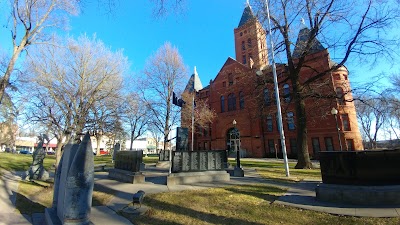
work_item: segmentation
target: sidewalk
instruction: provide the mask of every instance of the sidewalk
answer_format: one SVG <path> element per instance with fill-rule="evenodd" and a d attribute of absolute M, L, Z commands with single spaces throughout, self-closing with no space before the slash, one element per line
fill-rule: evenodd
<path fill-rule="evenodd" d="M 201 183 L 186 185 L 179 185 L 169 186 L 165 185 L 168 170 L 149 166 L 145 170 L 146 182 L 141 184 L 134 184 L 124 183 L 109 179 L 107 172 L 96 172 L 95 177 L 95 183 L 113 189 L 116 193 L 112 200 L 105 206 L 92 207 L 91 220 L 94 224 L 112 224 L 114 225 L 131 224 L 127 219 L 116 214 L 117 211 L 121 210 L 131 202 L 133 194 L 140 190 L 146 191 L 146 194 L 164 192 L 201 189 L 213 187 L 220 187 L 230 185 L 261 184 L 266 184 L 282 188 L 288 189 L 288 192 L 272 204 L 281 204 L 311 210 L 340 215 L 376 217 L 400 217 L 400 207 L 383 207 L 377 208 L 320 202 L 315 199 L 315 188 L 319 181 L 306 181 L 298 183 L 286 183 L 278 182 L 261 178 L 254 169 L 245 169 L 245 177 L 231 177 L 231 181 L 225 182 Z M 16 192 L 18 186 L 18 182 L 21 178 L 5 170 L 0 178 L 0 225 L 17 224 L 29 224 L 40 225 L 44 224 L 44 213 L 35 213 L 32 217 L 28 215 L 21 215 L 14 207 Z"/>

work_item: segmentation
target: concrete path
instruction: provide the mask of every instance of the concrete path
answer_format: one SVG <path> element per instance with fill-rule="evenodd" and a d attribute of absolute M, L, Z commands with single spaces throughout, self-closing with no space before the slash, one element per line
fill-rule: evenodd
<path fill-rule="evenodd" d="M 16 210 L 15 205 L 16 195 L 18 188 L 18 182 L 22 179 L 8 171 L 0 169 L 1 176 L 0 177 L 0 225 L 17 224 L 22 224 L 20 225 L 28 224 L 32 224 L 31 216 L 20 214 L 18 210 Z"/>

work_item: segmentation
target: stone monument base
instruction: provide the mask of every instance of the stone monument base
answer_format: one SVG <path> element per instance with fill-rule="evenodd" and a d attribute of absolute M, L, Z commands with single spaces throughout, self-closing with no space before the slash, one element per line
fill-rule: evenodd
<path fill-rule="evenodd" d="M 238 167 L 234 167 L 234 169 L 228 169 L 227 172 L 231 175 L 229 176 L 238 177 L 244 177 L 244 173 L 243 169 Z"/>
<path fill-rule="evenodd" d="M 167 185 L 192 184 L 191 183 L 211 182 L 216 181 L 229 181 L 230 179 L 230 174 L 225 171 L 204 171 L 202 172 L 189 172 L 171 173 L 171 174 L 167 176 Z"/>
<path fill-rule="evenodd" d="M 321 201 L 334 202 L 347 203 L 357 205 L 396 205 L 400 205 L 400 185 L 374 186 L 366 186 L 346 185 L 328 184 L 320 183 L 316 188 L 316 198 Z"/>
<path fill-rule="evenodd" d="M 145 176 L 140 172 L 134 172 L 118 169 L 109 169 L 109 172 L 108 177 L 122 182 L 131 183 L 144 183 L 145 181 Z"/>
<path fill-rule="evenodd" d="M 169 168 L 170 166 L 170 161 L 158 161 L 156 165 L 157 168 Z"/>
<path fill-rule="evenodd" d="M 82 220 L 78 220 L 64 221 L 64 223 L 63 224 L 57 215 L 57 211 L 55 209 L 51 208 L 46 208 L 45 211 L 45 220 L 47 225 L 60 225 L 64 224 L 69 225 L 77 225 L 86 224 L 93 225 L 93 223 L 89 221 L 89 218 L 84 219 Z"/>

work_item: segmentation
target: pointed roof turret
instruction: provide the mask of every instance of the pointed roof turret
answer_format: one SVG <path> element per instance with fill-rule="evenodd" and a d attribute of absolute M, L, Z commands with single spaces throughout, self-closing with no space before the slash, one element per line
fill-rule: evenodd
<path fill-rule="evenodd" d="M 309 38 L 309 36 L 310 30 L 306 27 L 305 27 L 301 29 L 298 36 L 293 54 L 293 58 L 297 58 L 301 57 L 301 56 L 305 50 L 306 45 Z M 322 46 L 322 45 L 317 38 L 314 38 L 312 45 L 307 54 L 310 54 L 315 53 L 321 51 L 326 49 Z"/>
<path fill-rule="evenodd" d="M 246 6 L 244 10 L 240 21 L 238 27 L 242 26 L 243 25 L 249 21 L 250 20 L 255 18 L 254 14 L 253 13 L 250 5 L 248 1 L 246 2 Z"/>
<path fill-rule="evenodd" d="M 197 72 L 196 67 L 194 67 L 194 72 L 191 76 L 189 80 L 187 85 L 186 86 L 185 91 L 191 92 L 196 91 L 196 92 L 202 89 L 203 89 L 203 87 Z"/>

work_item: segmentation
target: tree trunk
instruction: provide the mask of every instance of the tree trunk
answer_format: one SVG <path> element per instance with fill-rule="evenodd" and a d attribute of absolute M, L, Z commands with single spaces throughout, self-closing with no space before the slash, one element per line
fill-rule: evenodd
<path fill-rule="evenodd" d="M 307 133 L 307 123 L 306 116 L 305 103 L 304 99 L 301 98 L 301 90 L 300 85 L 301 84 L 297 83 L 295 93 L 297 124 L 297 148 L 299 149 L 298 156 L 298 160 L 295 169 L 309 169 L 313 168 L 313 166 L 310 159 L 308 150 Z"/>
<path fill-rule="evenodd" d="M 23 48 L 25 47 L 26 43 L 25 39 L 24 38 L 21 42 L 21 46 L 19 47 L 15 46 L 14 49 L 14 51 L 12 57 L 9 62 L 5 73 L 1 80 L 0 81 L 0 106 L 2 103 L 3 98 L 5 91 L 5 89 L 8 87 L 10 79 L 12 72 L 14 69 L 15 64 Z"/>
<path fill-rule="evenodd" d="M 96 148 L 97 146 L 96 152 L 96 156 L 100 156 L 101 154 L 100 150 L 100 146 L 102 138 L 102 135 L 96 135 Z"/>

